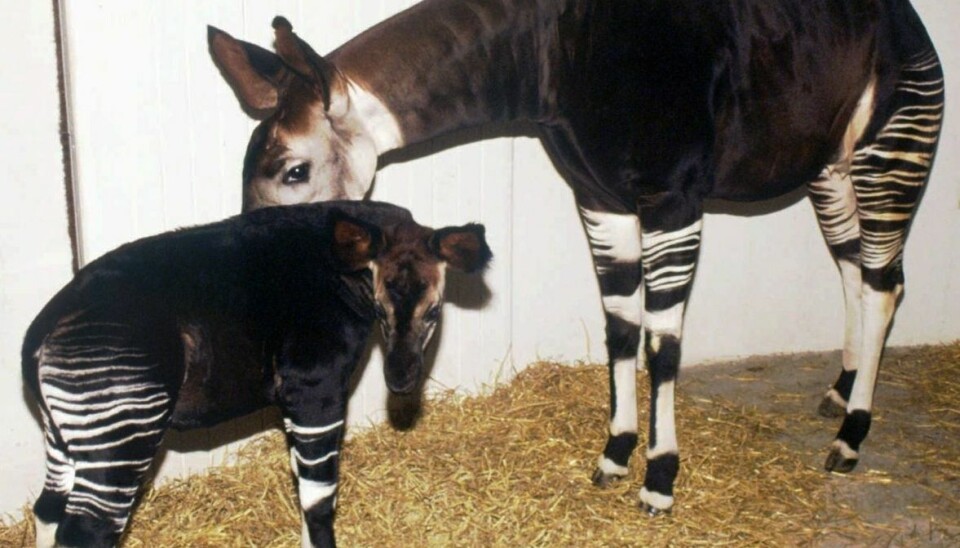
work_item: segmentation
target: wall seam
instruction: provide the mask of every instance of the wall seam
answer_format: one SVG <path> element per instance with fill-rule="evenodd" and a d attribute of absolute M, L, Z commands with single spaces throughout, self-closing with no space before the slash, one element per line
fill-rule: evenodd
<path fill-rule="evenodd" d="M 82 247 L 81 213 L 77 199 L 78 193 L 77 184 L 74 141 L 72 133 L 72 125 L 70 97 L 68 91 L 70 86 L 67 48 L 63 47 L 66 40 L 66 27 L 63 23 L 63 7 L 60 0 L 52 0 L 56 57 L 59 112 L 59 133 L 63 171 L 67 219 L 72 258 L 72 270 L 75 275 L 84 263 Z"/>

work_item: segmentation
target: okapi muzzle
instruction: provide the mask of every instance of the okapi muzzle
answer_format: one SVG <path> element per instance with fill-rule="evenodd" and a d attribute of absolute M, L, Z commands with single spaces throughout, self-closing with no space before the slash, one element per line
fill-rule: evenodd
<path fill-rule="evenodd" d="M 373 263 L 375 306 L 386 347 L 384 370 L 385 382 L 390 391 L 397 394 L 412 393 L 424 380 L 424 353 L 440 320 L 446 271 L 448 267 L 470 273 L 485 269 L 493 255 L 486 242 L 484 226 L 476 224 L 434 230 L 410 222 L 400 224 L 385 232 L 386 248 Z"/>

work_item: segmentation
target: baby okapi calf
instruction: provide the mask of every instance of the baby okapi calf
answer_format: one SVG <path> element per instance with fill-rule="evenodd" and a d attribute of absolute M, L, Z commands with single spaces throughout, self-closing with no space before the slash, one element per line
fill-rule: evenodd
<path fill-rule="evenodd" d="M 185 429 L 208 426 L 275 404 L 282 412 L 303 511 L 303 545 L 334 546 L 333 514 L 349 381 L 376 318 L 383 329 L 388 349 L 384 372 L 389 390 L 406 394 L 419 386 L 423 372 L 423 353 L 439 318 L 446 266 L 473 273 L 484 268 L 491 257 L 481 224 L 435 230 L 418 225 L 406 210 L 388 204 L 364 202 L 331 202 L 258 210 L 209 225 L 175 231 L 126 244 L 89 264 L 44 307 L 27 332 L 22 352 L 23 379 L 39 403 L 46 443 L 46 481 L 35 506 L 38 546 L 115 546 L 124 530 L 140 486 L 167 428 Z"/>

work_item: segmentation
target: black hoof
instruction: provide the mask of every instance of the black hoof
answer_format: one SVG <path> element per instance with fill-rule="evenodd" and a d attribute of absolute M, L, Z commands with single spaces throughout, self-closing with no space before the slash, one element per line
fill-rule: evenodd
<path fill-rule="evenodd" d="M 858 462 L 858 458 L 845 458 L 841 453 L 839 449 L 833 448 L 827 456 L 824 467 L 828 472 L 847 473 L 853 470 L 856 466 Z"/>
<path fill-rule="evenodd" d="M 641 510 L 650 518 L 657 518 L 655 517 L 670 515 L 672 511 L 672 508 L 664 509 L 660 509 L 643 502 L 641 502 L 640 505 Z"/>
<path fill-rule="evenodd" d="M 845 416 L 846 411 L 845 407 L 839 404 L 828 396 L 825 396 L 820 403 L 818 407 L 818 414 L 823 417 L 828 418 L 837 418 Z"/>
<path fill-rule="evenodd" d="M 593 474 L 591 480 L 594 485 L 601 488 L 606 488 L 618 482 L 624 478 L 624 475 L 608 474 L 604 472 L 598 467 Z"/>

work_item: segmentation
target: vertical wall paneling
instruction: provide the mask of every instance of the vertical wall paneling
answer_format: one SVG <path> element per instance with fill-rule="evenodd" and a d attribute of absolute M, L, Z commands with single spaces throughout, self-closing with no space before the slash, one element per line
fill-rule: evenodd
<path fill-rule="evenodd" d="M 4 193 L 0 205 L 0 418 L 0 515 L 16 515 L 26 502 L 39 493 L 43 482 L 43 438 L 32 408 L 32 398 L 28 396 L 21 381 L 20 352 L 23 336 L 29 324 L 43 305 L 71 276 L 72 253 L 66 212 L 65 185 L 59 133 L 59 106 L 54 18 L 51 2 L 26 2 L 6 5 L 4 17 L 0 17 L 0 101 L 6 108 L 0 128 L 0 156 L 4 165 L 0 185 Z"/>
<path fill-rule="evenodd" d="M 88 261 L 126 241 L 177 227 L 218 220 L 239 211 L 242 161 L 248 136 L 257 121 L 248 119 L 208 55 L 206 37 L 208 23 L 269 49 L 273 42 L 272 17 L 282 13 L 317 51 L 327 52 L 374 23 L 413 4 L 415 0 L 142 0 L 99 0 L 95 2 L 63 2 L 69 65 L 77 193 L 84 258 Z M 560 179 L 537 141 L 530 137 L 498 137 L 477 129 L 464 135 L 440 139 L 386 158 L 371 197 L 409 207 L 422 223 L 438 225 L 483 221 L 496 258 L 481 283 L 451 274 L 429 389 L 475 390 L 540 358 L 601 361 L 605 360 L 603 318 L 588 248 L 569 187 Z M 67 237 L 57 124 L 56 63 L 49 4 L 23 1 L 7 8 L 0 93 L 10 108 L 0 133 L 7 170 L 0 219 L 0 312 L 3 322 L 0 379 L 3 442 L 0 511 L 16 511 L 40 486 L 41 439 L 19 381 L 19 342 L 27 323 L 43 303 L 69 276 L 70 251 Z M 818 230 L 808 201 L 745 208 L 712 203 L 706 218 L 701 261 L 687 315 L 684 364 L 734 356 L 838 348 L 842 339 L 841 283 Z M 896 345 L 950 341 L 960 334 L 960 247 L 960 128 L 949 114 L 960 109 L 959 88 L 948 81 L 947 119 L 935 171 L 912 231 L 905 259 L 907 291 L 889 340 Z M 191 436 L 173 436 L 160 474 L 181 474 L 218 462 L 263 421 L 255 418 Z M 952 30 L 960 5 L 936 0 L 914 0 L 941 54 L 948 77 L 960 68 L 960 35 Z M 351 424 L 384 419 L 386 400 L 380 349 L 374 344 L 349 408 Z"/>

